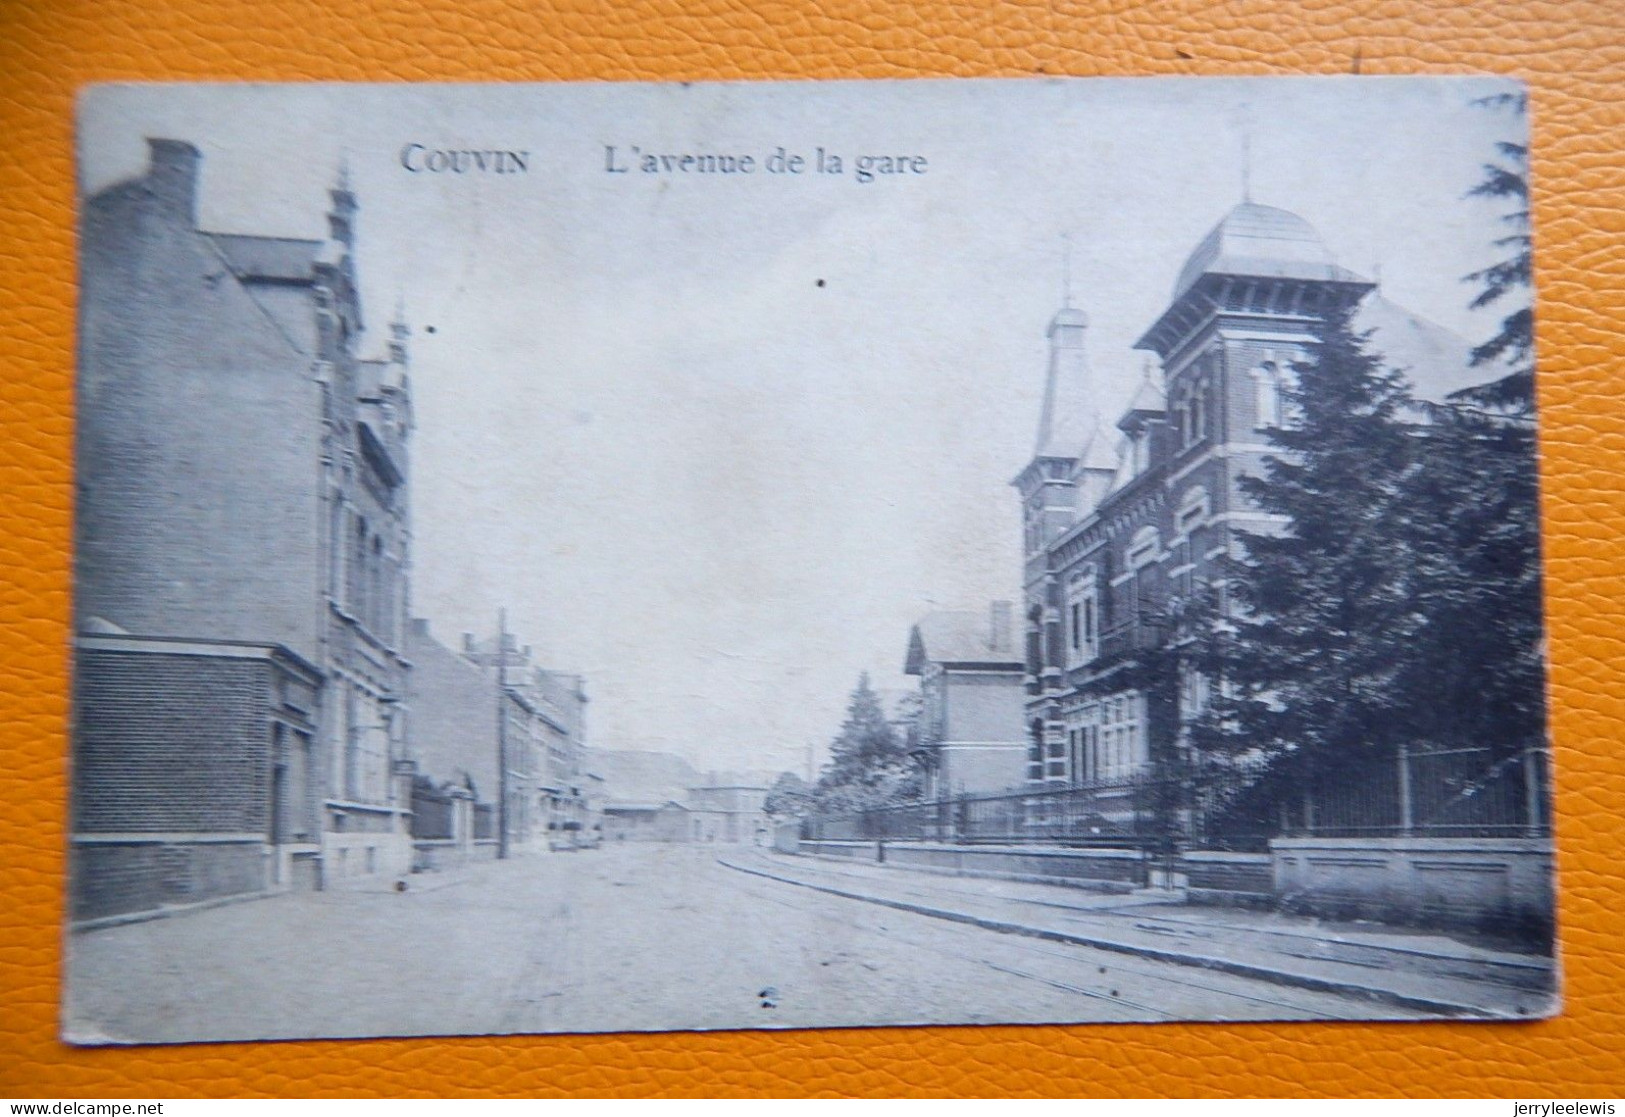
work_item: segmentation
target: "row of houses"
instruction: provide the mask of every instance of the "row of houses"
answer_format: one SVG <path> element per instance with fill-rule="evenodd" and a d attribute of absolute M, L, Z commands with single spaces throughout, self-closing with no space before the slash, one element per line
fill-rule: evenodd
<path fill-rule="evenodd" d="M 304 239 L 208 229 L 199 224 L 202 153 L 182 140 L 150 139 L 146 171 L 94 194 L 82 207 L 76 499 L 72 915 L 83 921 L 260 892 L 399 878 L 427 862 L 575 845 L 591 832 L 591 781 L 582 762 L 587 697 L 580 677 L 545 669 L 508 634 L 446 648 L 412 612 L 411 445 L 414 426 L 407 326 L 400 312 L 380 329 L 366 322 L 356 259 L 358 200 L 342 176 L 330 192 L 324 231 Z"/>

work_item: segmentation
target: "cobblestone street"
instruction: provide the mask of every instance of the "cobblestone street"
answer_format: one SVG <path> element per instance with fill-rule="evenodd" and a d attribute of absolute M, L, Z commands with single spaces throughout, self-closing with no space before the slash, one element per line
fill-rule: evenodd
<path fill-rule="evenodd" d="M 78 1041 L 155 1042 L 286 1037 L 644 1030 L 954 1022 L 1147 1021 L 1196 1016 L 1249 1019 L 1420 1015 L 1345 997 L 953 923 L 744 873 L 718 863 L 716 848 L 628 844 L 420 875 L 407 893 L 348 891 L 287 895 L 74 935 L 71 943 L 66 1037 Z"/>

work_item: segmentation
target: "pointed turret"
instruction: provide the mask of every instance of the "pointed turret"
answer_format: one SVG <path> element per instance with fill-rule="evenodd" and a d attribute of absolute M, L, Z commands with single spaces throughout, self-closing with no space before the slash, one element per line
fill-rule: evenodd
<path fill-rule="evenodd" d="M 354 220 L 358 205 L 351 188 L 348 164 L 345 160 L 340 165 L 334 187 L 329 191 L 331 204 L 328 216 L 331 239 L 349 248 L 354 248 Z"/>
<path fill-rule="evenodd" d="M 1098 394 L 1088 359 L 1085 341 L 1088 319 L 1084 312 L 1066 305 L 1055 316 L 1048 328 L 1049 356 L 1047 376 L 1035 447 L 1035 457 L 1071 458 L 1077 456 L 1094 423 L 1097 413 Z"/>
<path fill-rule="evenodd" d="M 1098 391 L 1087 356 L 1085 341 L 1088 319 L 1083 311 L 1070 305 L 1069 296 L 1048 326 L 1049 358 L 1033 459 L 1012 483 L 1020 492 L 1024 503 L 1027 553 L 1031 556 L 1073 523 L 1079 511 L 1075 471 L 1098 420 Z"/>
<path fill-rule="evenodd" d="M 1144 367 L 1141 381 L 1132 400 L 1117 424 L 1120 429 L 1132 432 L 1149 421 L 1161 418 L 1165 415 L 1167 406 L 1166 394 L 1160 382 L 1160 376 L 1148 361 Z"/>
<path fill-rule="evenodd" d="M 1079 514 L 1086 514 L 1095 508 L 1111 489 L 1122 457 L 1121 438 L 1110 435 L 1097 415 L 1083 446 L 1074 475 L 1077 497 L 1077 510 Z"/>
<path fill-rule="evenodd" d="M 392 319 L 389 324 L 390 338 L 388 345 L 389 360 L 394 365 L 404 367 L 408 361 L 407 341 L 411 333 L 405 319 L 404 296 L 398 299 Z"/>

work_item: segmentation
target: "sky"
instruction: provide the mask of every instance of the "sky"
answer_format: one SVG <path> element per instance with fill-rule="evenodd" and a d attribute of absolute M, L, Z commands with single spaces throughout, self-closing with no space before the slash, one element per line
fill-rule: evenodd
<path fill-rule="evenodd" d="M 648 85 L 102 86 L 86 92 L 79 109 L 80 188 L 90 192 L 143 171 L 146 136 L 188 139 L 204 152 L 199 224 L 211 231 L 322 237 L 328 190 L 344 166 L 360 203 L 356 255 L 366 314 L 365 352 L 381 353 L 397 304 L 412 328 L 412 607 L 444 642 L 495 631 L 498 609 L 544 664 L 587 675 L 591 745 L 675 751 L 700 767 L 801 768 L 809 744 L 822 760 L 861 670 L 883 687 L 911 686 L 901 671 L 910 626 L 925 613 L 1020 599 L 1020 512 L 1010 481 L 1031 456 L 1046 362 L 1045 327 L 1066 294 L 1090 316 L 1088 347 L 1112 417 L 1127 401 L 1149 356 L 1131 346 L 1164 309 L 1183 260 L 1243 194 L 1305 217 L 1344 267 L 1380 279 L 1386 297 L 1476 342 L 1495 332 L 1497 313 L 1466 309 L 1475 289 L 1460 278 L 1494 259 L 1500 207 L 1464 197 L 1500 139 L 1523 139 L 1521 120 L 1472 102 L 1515 87 L 1499 79 L 1354 77 Z M 606 149 L 753 156 L 753 175 L 608 172 Z M 527 151 L 525 174 L 417 174 L 402 166 L 403 147 Z M 924 172 L 856 180 L 856 155 L 924 157 Z M 800 174 L 768 173 L 763 162 L 780 148 L 807 160 Z M 817 149 L 844 159 L 843 174 L 817 172 Z"/>

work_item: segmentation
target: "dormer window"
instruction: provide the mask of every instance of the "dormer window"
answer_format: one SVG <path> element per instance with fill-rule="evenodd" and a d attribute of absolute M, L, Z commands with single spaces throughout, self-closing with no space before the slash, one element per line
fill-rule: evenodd
<path fill-rule="evenodd" d="M 1151 439 L 1149 427 L 1141 424 L 1130 436 L 1131 467 L 1133 475 L 1137 476 L 1149 469 L 1151 462 Z"/>

